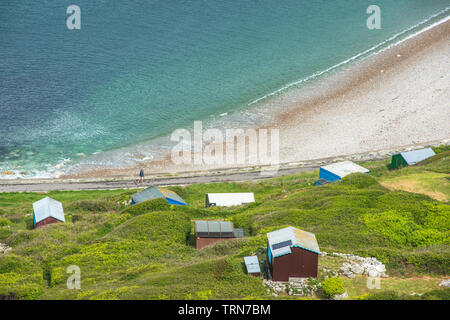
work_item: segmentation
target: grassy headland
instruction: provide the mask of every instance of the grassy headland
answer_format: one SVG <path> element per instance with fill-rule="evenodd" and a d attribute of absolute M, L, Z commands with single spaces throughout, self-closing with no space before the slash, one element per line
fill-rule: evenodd
<path fill-rule="evenodd" d="M 349 253 L 365 256 L 373 256 L 386 264 L 389 277 L 382 280 L 382 289 L 373 291 L 366 288 L 364 275 L 352 279 L 342 278 L 350 299 L 396 299 L 401 298 L 450 299 L 449 289 L 439 288 L 438 283 L 449 275 L 450 259 L 450 210 L 449 203 L 450 151 L 441 148 L 435 157 L 418 165 L 394 171 L 389 171 L 389 160 L 361 163 L 371 171 L 370 175 L 355 174 L 347 177 L 341 182 L 317 187 L 314 183 L 318 176 L 317 171 L 271 179 L 241 183 L 213 183 L 170 188 L 189 203 L 190 207 L 172 207 L 163 200 L 150 201 L 133 206 L 123 204 L 135 190 L 87 191 L 53 191 L 46 194 L 34 193 L 0 193 L 0 241 L 13 249 L 0 256 L 0 296 L 4 298 L 36 299 L 275 299 L 262 283 L 262 279 L 246 275 L 243 256 L 258 254 L 265 270 L 266 233 L 289 225 L 315 233 L 322 251 Z M 224 219 L 233 221 L 234 225 L 245 229 L 247 238 L 226 241 L 200 251 L 193 247 L 192 219 Z M 32 229 L 32 203 L 47 195 L 63 203 L 67 222 L 54 224 L 36 230 Z M 204 208 L 205 192 L 255 192 L 256 203 L 232 208 Z M 67 278 L 66 267 L 77 264 L 81 270 L 81 290 L 68 290 L 66 284 Z M 328 274 L 321 269 L 336 270 L 343 264 L 340 257 L 328 255 L 319 259 L 319 281 Z M 294 298 L 286 295 L 279 295 L 277 299 Z M 423 296 L 410 296 L 413 291 Z M 322 298 L 320 292 L 312 298 Z M 417 185 L 411 189 L 410 181 Z"/>

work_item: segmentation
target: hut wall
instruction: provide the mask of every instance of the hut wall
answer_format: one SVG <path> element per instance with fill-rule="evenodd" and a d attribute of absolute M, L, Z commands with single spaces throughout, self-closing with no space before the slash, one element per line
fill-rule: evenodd
<path fill-rule="evenodd" d="M 35 225 L 35 228 L 38 228 L 46 225 L 55 223 L 60 222 L 62 222 L 52 217 L 49 217 L 39 222 Z"/>
<path fill-rule="evenodd" d="M 200 238 L 198 237 L 197 236 L 195 246 L 196 244 L 196 249 L 201 249 L 205 247 L 209 246 L 217 242 L 220 242 L 232 239 L 234 238 Z"/>
<path fill-rule="evenodd" d="M 295 247 L 291 247 L 292 253 L 274 258 L 271 267 L 272 279 L 275 281 L 288 281 L 290 277 L 317 277 L 318 259 L 318 254 L 301 248 Z"/>

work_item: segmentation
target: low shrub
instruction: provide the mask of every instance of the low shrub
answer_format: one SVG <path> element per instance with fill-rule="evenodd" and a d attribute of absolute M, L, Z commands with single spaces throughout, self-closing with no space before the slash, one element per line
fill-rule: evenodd
<path fill-rule="evenodd" d="M 0 217 L 0 227 L 5 226 L 11 225 L 11 221 L 7 220 L 9 219 L 3 218 Z"/>
<path fill-rule="evenodd" d="M 131 219 L 118 227 L 108 235 L 110 238 L 131 239 L 145 241 L 172 241 L 184 244 L 191 231 L 191 222 L 188 216 L 182 212 L 172 211 L 158 211 L 144 214 Z"/>
<path fill-rule="evenodd" d="M 381 291 L 383 292 L 378 292 L 369 294 L 364 296 L 363 300 L 398 300 L 399 298 L 398 294 L 394 291 Z"/>
<path fill-rule="evenodd" d="M 342 279 L 335 277 L 331 277 L 326 279 L 322 282 L 322 290 L 325 294 L 327 296 L 330 298 L 334 297 L 335 295 L 339 295 L 344 293 L 345 291 L 344 285 Z"/>
<path fill-rule="evenodd" d="M 134 216 L 154 211 L 162 211 L 167 210 L 171 207 L 166 199 L 153 199 L 155 200 L 151 200 L 143 202 L 130 206 L 123 210 L 122 211 L 121 213 L 126 213 L 130 214 Z"/>
<path fill-rule="evenodd" d="M 425 293 L 420 297 L 424 300 L 450 300 L 450 288 L 444 288 L 442 289 L 435 289 Z"/>
<path fill-rule="evenodd" d="M 109 207 L 109 205 L 108 201 L 104 200 L 80 200 L 72 202 L 67 206 L 68 211 L 69 210 L 78 210 L 85 211 L 102 212 L 106 211 Z"/>
<path fill-rule="evenodd" d="M 353 186 L 357 188 L 366 188 L 376 186 L 380 186 L 376 179 L 373 177 L 367 174 L 361 173 L 353 173 L 343 178 L 341 182 L 344 185 L 349 185 Z"/>

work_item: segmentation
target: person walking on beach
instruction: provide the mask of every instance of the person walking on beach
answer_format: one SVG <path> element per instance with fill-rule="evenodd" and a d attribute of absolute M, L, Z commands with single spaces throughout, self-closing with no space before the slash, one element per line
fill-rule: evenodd
<path fill-rule="evenodd" d="M 140 183 L 143 184 L 144 182 L 144 171 L 142 167 L 139 174 L 140 178 Z"/>

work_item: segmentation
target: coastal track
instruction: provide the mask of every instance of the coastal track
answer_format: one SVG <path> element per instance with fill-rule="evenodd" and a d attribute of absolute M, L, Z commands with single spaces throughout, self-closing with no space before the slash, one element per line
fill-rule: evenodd
<path fill-rule="evenodd" d="M 4 181 L 0 182 L 0 193 L 11 192 L 45 192 L 57 190 L 62 191 L 97 190 L 126 189 L 144 188 L 150 186 L 188 185 L 191 184 L 220 182 L 238 182 L 242 181 L 267 179 L 304 172 L 311 171 L 318 168 L 320 166 L 304 166 L 306 167 L 283 168 L 270 175 L 262 173 L 259 171 L 228 173 L 223 173 L 196 175 L 190 175 L 174 177 L 165 177 L 149 178 L 142 184 L 137 184 L 135 179 L 113 180 L 101 180 L 89 181 L 56 179 L 52 180 L 18 180 Z"/>

